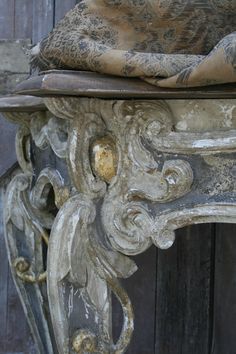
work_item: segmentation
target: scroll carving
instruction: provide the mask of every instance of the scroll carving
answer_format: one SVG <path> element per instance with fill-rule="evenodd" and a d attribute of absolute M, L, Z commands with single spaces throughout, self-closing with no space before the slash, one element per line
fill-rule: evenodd
<path fill-rule="evenodd" d="M 31 139 L 30 135 L 30 131 L 28 127 L 29 126 L 20 126 L 17 133 L 15 142 L 17 159 L 20 166 L 22 170 L 26 173 L 32 173 L 33 168 L 31 160 L 31 150 L 30 152 L 31 143 L 30 139 Z"/>
<path fill-rule="evenodd" d="M 68 165 L 72 182 L 77 190 L 87 194 L 92 198 L 97 198 L 103 196 L 106 191 L 106 184 L 100 178 L 96 178 L 93 173 L 90 161 L 90 151 L 92 142 L 98 137 L 105 136 L 106 128 L 100 112 L 100 104 L 99 100 L 92 101 L 89 99 L 78 100 L 74 98 L 69 98 L 61 97 L 59 98 L 46 99 L 45 102 L 50 110 L 58 117 L 66 119 L 70 122 L 70 129 L 68 145 Z"/>
<path fill-rule="evenodd" d="M 180 210 L 161 214 L 155 221 L 155 234 L 153 238 L 154 242 L 156 246 L 162 249 L 166 249 L 172 246 L 175 239 L 175 230 L 192 224 L 209 223 L 221 222 L 222 223 L 236 223 L 236 205 L 232 203 L 218 203 L 210 203 L 206 205 L 197 205 L 193 208 L 184 208 L 184 207 Z"/>
<path fill-rule="evenodd" d="M 202 154 L 206 155 L 227 152 L 231 152 L 236 151 L 236 130 L 232 130 L 228 131 L 221 131 L 198 133 L 171 132 L 161 137 L 155 135 L 151 132 L 149 141 L 153 147 L 158 150 L 163 152 L 168 153 L 175 151 L 180 154 Z"/>
<path fill-rule="evenodd" d="M 152 228 L 152 219 L 141 203 L 134 202 L 137 198 L 141 200 L 162 203 L 179 198 L 190 191 L 193 180 L 193 174 L 189 161 L 177 159 L 165 161 L 162 155 L 155 157 L 146 144 L 153 132 L 161 136 L 170 133 L 173 127 L 173 115 L 167 104 L 161 101 L 107 101 L 92 99 L 62 98 L 47 99 L 46 104 L 53 113 L 70 121 L 71 127 L 69 142 L 69 163 L 71 179 L 77 190 L 88 195 L 92 199 L 101 197 L 105 194 L 104 204 L 102 210 L 103 227 L 113 247 L 119 251 L 129 254 L 135 254 L 144 251 L 151 243 L 151 239 L 148 235 L 147 228 Z M 96 140 L 103 139 L 110 133 L 116 147 L 117 155 L 117 166 L 116 173 L 108 182 L 109 186 L 108 190 L 100 173 L 93 168 L 93 163 L 89 158 L 91 147 Z M 122 244 L 125 238 L 126 244 L 123 248 Z M 115 149 L 110 142 L 111 150 Z"/>
<path fill-rule="evenodd" d="M 45 230 L 35 214 L 30 204 L 29 196 L 29 192 L 31 184 L 31 176 L 26 174 L 18 174 L 12 181 L 9 186 L 6 194 L 5 213 L 6 242 L 8 249 L 8 254 L 14 280 L 20 297 L 25 310 L 29 315 L 29 322 L 39 353 L 54 353 L 50 335 L 50 331 L 45 314 L 47 313 L 47 297 L 45 296 L 46 286 L 45 279 L 46 281 L 45 270 L 43 262 L 42 244 L 43 240 L 49 241 Z M 31 283 L 30 287 L 26 284 Z"/>
<path fill-rule="evenodd" d="M 81 300 L 88 309 L 87 316 L 87 331 L 80 328 L 73 335 L 72 345 L 77 353 L 83 353 L 86 348 L 89 353 L 123 353 L 130 340 L 133 329 L 133 315 L 131 305 L 126 293 L 120 286 L 116 277 L 129 277 L 136 269 L 135 264 L 125 256 L 105 248 L 100 243 L 93 224 L 96 213 L 95 207 L 91 201 L 81 194 L 77 194 L 70 199 L 61 209 L 52 228 L 49 255 L 49 298 L 58 348 L 60 353 L 70 353 L 71 339 L 69 321 L 78 306 L 82 307 Z M 110 319 L 111 314 L 110 289 L 120 301 L 124 314 L 124 325 L 120 338 L 117 343 L 113 344 L 110 332 Z M 66 289 L 71 289 L 71 306 L 68 306 L 63 298 L 67 291 Z M 93 328 L 89 328 L 89 321 L 90 317 L 94 317 L 96 333 L 93 333 Z"/>
<path fill-rule="evenodd" d="M 173 127 L 173 118 L 172 113 L 168 106 L 162 101 L 156 102 L 148 101 L 134 102 L 130 102 L 118 102 L 113 105 L 113 116 L 115 113 L 117 126 L 112 128 L 116 130 L 117 144 L 119 145 L 120 157 L 118 165 L 118 175 L 115 182 L 109 188 L 104 200 L 102 212 L 103 225 L 109 240 L 114 248 L 119 251 L 126 254 L 131 255 L 143 252 L 149 247 L 152 242 L 153 236 L 154 219 L 148 207 L 148 203 L 152 202 L 165 203 L 179 198 L 187 194 L 191 189 L 193 181 L 193 171 L 188 161 L 179 159 L 171 160 L 165 160 L 164 156 L 160 153 L 155 156 L 150 150 L 147 143 L 152 133 L 161 137 L 170 132 Z M 106 123 L 110 124 L 107 118 Z"/>
<path fill-rule="evenodd" d="M 30 125 L 30 129 L 32 137 L 37 147 L 44 149 L 50 145 L 55 154 L 60 158 L 66 158 L 68 149 L 68 133 L 69 125 L 67 121 L 57 118 L 45 112 L 40 112 L 42 113 L 33 114 L 31 120 Z"/>
<path fill-rule="evenodd" d="M 129 278 L 137 269 L 135 263 L 126 256 L 143 252 L 153 243 L 160 248 L 167 249 L 174 243 L 176 229 L 194 223 L 218 221 L 229 222 L 235 221 L 236 189 L 233 179 L 228 182 L 231 187 L 230 201 L 223 201 L 222 193 L 226 195 L 225 186 L 218 194 L 209 167 L 213 155 L 223 152 L 229 154 L 235 152 L 235 130 L 226 131 L 195 133 L 176 132 L 175 127 L 175 118 L 170 106 L 165 101 L 137 100 L 122 101 L 66 97 L 50 97 L 44 100 L 50 112 L 28 114 L 24 117 L 16 139 L 17 155 L 22 172 L 13 179 L 7 191 L 5 221 L 9 257 L 15 281 L 24 306 L 31 313 L 30 322 L 40 353 L 82 353 L 120 354 L 124 353 L 131 339 L 134 326 L 133 310 L 128 295 L 119 283 L 119 278 Z M 56 157 L 59 167 L 62 162 L 66 172 L 47 166 L 35 174 L 31 157 L 33 144 L 41 151 L 49 147 Z M 120 301 L 123 312 L 123 327 L 118 341 L 114 343 L 111 328 L 112 305 L 111 293 Z M 193 161 L 204 167 L 208 174 L 206 178 L 211 179 L 212 192 L 208 194 L 198 186 L 199 174 Z M 49 303 L 51 318 L 57 344 L 55 345 L 50 321 L 46 319 L 41 301 L 42 296 Z M 229 158 L 222 167 L 225 174 L 232 173 L 232 162 Z M 49 244 L 47 267 L 42 251 Z M 30 301 L 30 292 L 34 291 L 35 306 Z M 48 297 L 44 294 L 47 282 Z M 36 311 L 40 311 L 40 321 L 36 315 Z M 17 116 L 13 114 L 10 118 L 15 120 Z"/>
<path fill-rule="evenodd" d="M 55 198 L 54 199 L 56 208 L 60 209 L 69 197 L 70 195 L 70 189 L 64 185 L 64 181 L 62 177 L 58 171 L 51 168 L 44 168 L 39 175 L 35 185 L 31 192 L 31 202 L 34 207 L 39 210 L 43 210 L 47 209 L 47 202 L 49 193 L 51 188 L 53 189 Z"/>
<path fill-rule="evenodd" d="M 56 149 L 54 142 L 56 134 L 62 136 L 61 131 L 66 130 L 64 122 L 59 122 L 56 118 L 44 113 L 25 114 L 19 113 L 18 117 L 23 123 L 20 127 L 16 136 L 16 150 L 18 159 L 22 172 L 17 174 L 8 187 L 6 194 L 5 211 L 4 215 L 5 223 L 5 237 L 8 250 L 8 254 L 13 276 L 19 295 L 27 316 L 37 347 L 38 353 L 55 353 L 56 349 L 50 320 L 46 287 L 47 272 L 44 254 L 49 242 L 49 237 L 48 230 L 50 230 L 54 221 L 55 216 L 50 210 L 48 202 L 50 192 L 52 189 L 55 197 L 55 203 L 57 208 L 63 205 L 70 195 L 70 189 L 64 185 L 64 181 L 59 172 L 50 168 L 43 169 L 35 182 L 34 169 L 31 155 L 33 138 L 36 139 L 35 143 L 39 148 L 44 149 L 48 143 L 59 156 L 64 157 L 66 152 L 66 147 Z M 17 114 L 9 114 L 12 118 L 17 119 Z M 52 132 L 51 121 L 54 125 L 54 132 Z M 39 120 L 36 125 L 37 117 Z M 64 154 L 60 153 L 64 150 Z"/>

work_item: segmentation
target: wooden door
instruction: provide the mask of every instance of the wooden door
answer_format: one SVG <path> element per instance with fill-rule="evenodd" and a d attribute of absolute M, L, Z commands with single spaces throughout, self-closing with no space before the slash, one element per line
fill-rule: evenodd
<path fill-rule="evenodd" d="M 188 227 L 178 231 L 176 241 L 173 247 L 166 251 L 158 250 L 153 247 L 143 254 L 135 258 L 140 270 L 130 279 L 123 282 L 133 302 L 135 314 L 135 330 L 132 342 L 127 353 L 134 354 L 236 354 L 235 336 L 236 320 L 236 306 L 235 302 L 236 288 L 236 239 L 235 234 L 236 226 L 228 224 L 206 224 Z M 116 305 L 116 313 L 114 317 L 115 333 L 119 332 L 118 320 L 121 316 L 118 305 Z"/>

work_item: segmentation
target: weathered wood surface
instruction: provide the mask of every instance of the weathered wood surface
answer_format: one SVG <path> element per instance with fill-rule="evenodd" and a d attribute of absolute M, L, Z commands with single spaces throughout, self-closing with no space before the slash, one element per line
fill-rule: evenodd
<path fill-rule="evenodd" d="M 15 87 L 17 83 L 27 78 L 30 70 L 28 61 L 26 57 L 25 50 L 29 49 L 30 41 L 28 40 L 20 40 L 16 41 L 12 40 L 0 40 L 0 55 L 1 59 L 0 64 L 0 95 L 4 95 L 11 91 Z M 16 157 L 15 153 L 14 144 L 16 130 L 16 126 L 11 124 L 7 121 L 0 115 L 0 128 L 2 132 L 0 142 L 0 152 L 1 156 L 0 165 L 0 177 L 7 173 L 16 162 Z"/>
<path fill-rule="evenodd" d="M 159 88 L 145 82 L 140 79 L 132 78 L 123 78 L 112 76 L 99 74 L 90 72 L 60 71 L 48 71 L 39 76 L 30 78 L 30 79 L 19 84 L 16 88 L 15 92 L 18 94 L 31 94 L 40 96 L 55 95 L 62 95 L 79 96 L 105 98 L 123 98 L 127 99 L 138 98 L 150 98 L 169 99 L 214 98 L 236 98 L 236 84 L 231 84 L 214 86 L 202 88 L 170 89 Z"/>
<path fill-rule="evenodd" d="M 54 5 L 54 1 L 42 0 L 0 0 L 0 39 L 30 39 L 32 44 L 36 44 L 45 35 L 52 29 L 55 23 L 69 8 L 74 6 L 75 1 L 57 1 Z M 2 214 L 3 202 L 1 196 L 0 205 L 1 212 L 0 215 L 0 310 L 0 354 L 35 354 L 34 346 L 26 320 L 9 270 L 2 227 Z M 14 141 L 16 126 L 8 122 L 0 116 L 0 172 L 0 179 L 9 169 L 9 167 L 14 165 L 16 161 Z M 4 80 L 2 74 L 0 81 Z"/>
<path fill-rule="evenodd" d="M 74 7 L 76 3 L 80 2 L 76 0 L 69 0 L 63 1 L 59 0 L 55 0 L 55 23 L 56 23 L 61 19 L 63 18 L 64 14 Z"/>
<path fill-rule="evenodd" d="M 2 115 L 0 115 L 0 130 L 1 134 L 0 143 L 0 172 L 1 170 L 0 178 L 2 178 L 13 168 L 16 163 L 16 156 L 15 152 L 14 145 L 16 130 L 16 125 L 9 122 L 4 119 Z"/>
<path fill-rule="evenodd" d="M 228 214 L 225 209 L 235 200 L 235 181 L 232 177 L 232 166 L 235 156 L 230 153 L 236 150 L 235 145 L 227 146 L 228 155 L 216 156 L 211 152 L 212 146 L 203 146 L 203 151 L 199 151 L 200 157 L 193 154 L 177 136 L 184 133 L 174 130 L 181 120 L 181 116 L 175 117 L 174 122 L 171 111 L 177 113 L 176 108 L 164 111 L 169 113 L 165 116 L 164 123 L 167 132 L 175 133 L 175 146 L 182 147 L 186 157 L 194 171 L 194 184 L 190 194 L 188 185 L 190 176 L 187 172 L 184 179 L 184 199 L 175 200 L 179 189 L 168 189 L 171 194 L 161 197 L 154 194 L 162 188 L 158 181 L 155 188 L 151 185 L 151 195 L 147 189 L 150 176 L 148 167 L 136 167 L 134 176 L 131 173 L 132 185 L 125 186 L 132 163 L 136 164 L 139 156 L 146 152 L 145 145 L 135 143 L 128 134 L 142 131 L 142 139 L 146 137 L 145 133 L 149 124 L 148 118 L 153 120 L 153 116 L 147 108 L 152 108 L 158 123 L 162 106 L 159 101 L 140 101 L 117 102 L 105 100 L 49 97 L 45 102 L 55 116 L 70 118 L 80 136 L 78 149 L 75 155 L 87 158 L 87 154 L 83 155 L 83 147 L 90 143 L 83 131 L 89 132 L 90 123 L 100 125 L 99 136 L 104 123 L 110 132 L 118 135 L 119 146 L 122 153 L 118 163 L 125 162 L 128 154 L 130 162 L 117 169 L 119 183 L 124 183 L 123 187 L 108 198 L 109 193 L 119 184 L 110 185 L 103 203 L 102 223 L 105 233 L 117 217 L 116 213 L 105 219 L 114 208 L 114 204 L 124 191 L 127 195 L 132 187 L 133 197 L 145 195 L 146 201 L 151 199 L 155 222 L 149 230 L 149 225 L 153 220 L 147 219 L 146 208 L 142 221 L 146 220 L 143 237 L 134 242 L 130 234 L 126 234 L 127 223 L 122 229 L 122 237 L 120 237 L 119 221 L 114 229 L 110 228 L 110 242 L 115 231 L 113 246 L 121 250 L 127 246 L 124 253 L 135 254 L 144 250 L 142 244 L 149 236 L 154 237 L 154 243 L 161 226 L 161 220 L 174 210 L 179 213 L 173 224 L 167 220 L 168 231 L 191 223 L 207 221 L 204 217 L 210 216 L 214 221 L 224 220 L 229 221 L 228 217 L 235 218 L 235 209 Z M 134 304 L 136 324 L 132 345 L 127 349 L 129 353 L 178 353 L 208 353 L 211 348 L 213 334 L 215 242 L 214 237 L 214 226 L 210 225 L 181 230 L 178 234 L 176 243 L 170 251 L 159 251 L 157 259 L 153 249 L 137 259 L 140 269 L 130 282 L 123 282 Z M 65 240 L 66 230 L 61 227 L 71 220 L 64 205 L 57 219 L 57 227 L 52 231 L 53 242 L 49 259 L 51 266 L 48 273 L 57 277 L 56 259 L 59 269 L 63 263 L 64 254 L 55 244 L 59 238 L 61 248 Z M 219 121 L 224 122 L 224 116 L 220 107 L 215 100 L 194 100 L 193 121 L 203 109 L 211 113 L 207 122 L 215 134 L 214 128 L 220 129 Z M 61 328 L 58 319 L 58 297 L 53 293 L 60 282 L 49 282 L 49 288 L 54 300 L 51 304 L 51 312 L 55 314 L 54 321 L 58 334 L 57 338 L 68 338 L 67 332 L 60 335 Z M 79 183 L 78 189 L 83 191 L 84 184 L 81 188 L 80 181 L 90 175 L 90 170 L 81 170 L 81 160 L 76 158 L 71 165 L 74 183 Z M 44 152 L 34 151 L 36 179 L 43 166 L 52 164 L 54 159 Z M 134 118 L 131 122 L 134 126 L 123 133 L 127 123 L 124 114 L 127 103 Z M 192 103 L 189 100 L 187 106 L 184 100 L 176 102 L 167 100 L 165 104 L 178 104 L 183 108 L 182 115 L 186 116 Z M 174 157 L 173 164 L 168 166 L 171 170 L 177 163 L 174 147 L 168 159 L 169 164 Z M 158 134 L 153 134 L 149 129 L 148 133 L 149 145 L 156 141 Z M 113 320 L 116 325 L 116 337 L 120 328 L 118 322 L 119 314 L 116 309 Z M 202 113 L 198 124 L 202 131 L 201 136 L 205 135 Z M 136 179 L 141 169 L 144 182 L 136 184 Z M 222 104 L 234 106 L 234 100 L 222 100 Z M 138 117 L 146 117 L 137 121 L 137 114 L 130 109 L 139 107 Z M 224 173 L 232 189 L 230 194 L 224 179 Z M 97 196 L 100 190 L 89 190 L 88 194 Z M 155 163 L 147 153 L 144 162 Z M 199 214 L 201 202 L 205 205 L 204 214 Z M 87 255 L 75 258 L 83 262 L 88 260 Z M 71 325 L 73 329 L 77 328 L 73 321 L 78 319 L 75 312 Z M 232 120 L 231 131 L 235 136 L 234 126 L 236 121 Z M 217 108 L 213 118 L 211 118 L 213 106 Z M 93 108 L 96 115 L 82 115 L 87 112 L 93 112 Z M 221 214 L 217 214 L 218 205 L 221 204 Z M 187 129 L 193 122 L 188 117 Z M 129 207 L 137 205 L 131 199 Z M 142 225 L 136 231 L 142 235 Z M 77 286 L 70 277 L 70 285 Z M 77 234 L 72 233 L 72 237 L 78 240 Z M 104 120 L 99 120 L 99 111 L 102 115 Z M 119 199 L 115 211 L 120 209 Z M 224 140 L 219 150 L 224 149 Z M 157 151 L 161 152 L 161 146 L 158 145 Z M 42 164 L 41 169 L 39 163 L 41 155 Z M 99 167 L 93 173 L 99 174 Z M 191 133 L 187 135 L 196 135 L 200 132 Z M 108 207 L 104 211 L 104 202 Z M 132 160 L 135 151 L 136 159 Z M 48 141 L 53 145 L 53 139 Z M 89 180 L 95 180 L 92 175 Z M 175 188 L 179 182 L 174 182 Z M 170 237 L 165 233 L 165 239 Z M 180 159 L 178 165 L 181 169 Z M 158 209 L 154 211 L 155 204 Z M 165 137 L 164 131 L 161 138 Z M 179 154 L 178 159 L 183 158 Z M 48 129 L 45 125 L 44 131 Z M 62 217 L 66 218 L 61 222 Z M 166 203 L 171 200 L 171 204 Z M 162 203 L 158 204 L 159 199 Z"/>
<path fill-rule="evenodd" d="M 213 265 L 212 254 L 212 241 L 214 233 L 214 226 L 209 224 L 185 228 L 177 231 L 176 242 L 170 250 L 162 252 L 158 250 L 157 267 L 157 286 L 156 319 L 156 349 L 155 353 L 166 354 L 198 354 L 200 353 L 207 354 L 211 343 L 211 333 L 212 320 L 211 315 L 212 311 L 211 294 Z"/>
<path fill-rule="evenodd" d="M 45 104 L 43 103 L 43 99 L 37 97 L 29 96 L 24 96 L 10 95 L 8 96 L 0 97 L 0 111 L 3 112 L 26 112 L 43 111 L 47 110 Z"/>
<path fill-rule="evenodd" d="M 236 350 L 235 338 L 236 318 L 236 304 L 235 300 L 236 290 L 236 256 L 235 252 L 236 246 L 236 225 L 227 225 L 223 224 L 216 226 L 215 260 L 214 279 L 214 287 L 212 290 L 214 293 L 214 307 L 212 312 L 213 316 L 213 347 L 212 354 L 220 354 L 225 353 L 234 354 Z"/>
<path fill-rule="evenodd" d="M 36 0 L 38 1 L 34 1 L 33 10 L 33 23 L 32 36 L 32 40 L 33 44 L 35 44 L 43 38 L 50 32 L 54 25 L 54 0 Z"/>
<path fill-rule="evenodd" d="M 32 32 L 33 24 L 35 20 L 32 15 L 33 15 L 33 9 L 35 5 L 33 5 L 37 2 L 30 0 L 15 0 L 14 13 L 14 38 L 17 39 L 24 38 L 31 39 L 32 37 Z M 5 22 L 5 26 L 7 25 Z"/>
<path fill-rule="evenodd" d="M 213 353 L 221 353 L 224 347 L 234 350 L 233 333 L 230 329 L 235 320 L 234 313 L 229 305 L 233 301 L 234 287 L 234 273 L 229 270 L 234 268 L 232 239 L 226 239 L 221 230 L 219 241 L 215 242 L 215 235 L 216 229 L 214 225 L 201 225 L 184 229 L 178 232 L 176 244 L 167 251 L 158 251 L 154 248 L 135 258 L 140 270 L 131 278 L 122 282 L 133 302 L 135 314 L 135 329 L 133 338 L 127 353 L 132 354 L 170 354 L 174 352 L 182 354 L 199 353 L 207 354 L 213 346 Z M 35 167 L 34 172 L 37 179 L 43 167 L 48 166 L 65 171 L 63 167 L 50 149 L 42 151 L 32 148 Z M 41 101 L 38 97 L 32 102 L 23 96 L 0 100 L 0 109 L 7 111 L 18 109 L 22 103 L 22 109 L 27 111 L 37 107 Z M 113 318 L 115 335 L 119 336 L 120 326 L 120 314 L 119 307 L 116 303 Z M 221 302 L 226 288 L 231 300 L 225 303 Z M 208 105 L 210 100 L 199 101 L 198 112 L 201 105 Z M 217 116 L 208 124 L 216 124 Z M 227 327 L 225 330 L 225 313 L 227 313 Z M 201 119 L 199 117 L 199 127 L 203 128 Z M 226 255 L 228 256 L 226 264 L 223 262 Z M 174 106 L 174 101 L 168 101 L 170 105 Z M 233 226 L 227 226 L 228 231 Z M 31 107 L 35 101 L 35 107 Z M 71 110 L 73 105 L 71 100 Z"/>
<path fill-rule="evenodd" d="M 215 227 L 207 225 L 188 228 L 179 231 L 180 238 L 171 250 L 165 251 L 159 251 L 157 256 L 154 248 L 136 259 L 141 270 L 124 284 L 134 304 L 137 322 L 132 343 L 128 353 L 133 354 L 200 354 L 235 354 L 235 339 L 234 331 L 236 324 L 235 295 L 236 297 L 235 280 L 235 226 L 222 224 Z M 8 267 L 1 225 L 0 228 L 0 316 L 1 320 L 0 333 L 0 354 L 34 354 L 34 348 L 15 289 L 13 285 Z M 69 7 L 74 5 L 74 1 L 65 1 L 56 0 L 56 6 L 53 16 L 51 10 L 46 8 L 46 2 L 50 8 L 50 1 L 44 1 L 44 9 L 48 10 L 48 15 L 36 10 L 40 1 L 34 0 L 0 0 L 0 38 L 31 38 L 35 44 L 44 35 L 63 14 Z M 46 157 L 37 157 L 39 171 L 41 165 L 47 161 Z M 2 123 L 0 130 L 6 134 L 6 126 Z M 114 320 L 119 319 L 119 314 L 115 313 Z M 1 159 L 0 164 L 4 164 L 6 160 Z"/>
<path fill-rule="evenodd" d="M 147 252 L 133 258 L 138 266 L 138 270 L 130 279 L 122 280 L 122 286 L 124 286 L 128 293 L 133 304 L 135 316 L 135 328 L 132 340 L 126 354 L 155 354 L 155 337 L 156 305 L 156 283 L 157 275 L 156 270 L 157 254 L 158 250 L 154 247 L 151 247 Z M 114 301 L 113 318 L 114 334 L 115 338 L 118 338 L 121 329 L 122 317 L 120 307 L 117 302 Z"/>
<path fill-rule="evenodd" d="M 0 3 L 0 38 L 3 39 L 13 39 L 14 37 L 14 19 L 15 21 L 14 12 L 14 0 L 2 0 Z"/>
<path fill-rule="evenodd" d="M 74 6 L 77 1 L 75 0 L 62 1 L 46 0 L 0 0 L 0 40 L 11 40 L 28 39 L 33 45 L 35 44 L 48 34 L 57 22 L 68 10 Z M 9 124 L 5 120 L 1 119 L 1 131 L 5 130 L 6 134 L 3 138 L 5 138 L 0 147 L 0 153 L 4 151 L 4 147 L 7 146 L 8 162 L 5 156 L 0 160 L 0 177 L 8 171 L 8 170 L 16 161 L 13 142 L 15 134 L 15 129 L 13 125 Z M 8 53 L 10 68 L 5 75 L 1 72 L 0 77 L 0 95 L 10 93 L 20 80 L 26 79 L 25 72 L 20 74 L 16 67 L 12 62 L 19 57 L 13 53 L 11 57 Z M 1 58 L 0 67 L 0 72 L 1 70 L 3 57 Z M 26 72 L 29 73 L 29 68 Z"/>
<path fill-rule="evenodd" d="M 4 206 L 4 198 L 5 186 L 1 184 L 0 189 L 0 266 L 0 316 L 1 320 L 0 333 L 0 354 L 6 354 L 35 354 L 34 346 L 25 317 L 15 286 L 12 279 L 11 273 L 9 269 L 8 260 L 6 252 L 3 231 L 2 213 Z"/>

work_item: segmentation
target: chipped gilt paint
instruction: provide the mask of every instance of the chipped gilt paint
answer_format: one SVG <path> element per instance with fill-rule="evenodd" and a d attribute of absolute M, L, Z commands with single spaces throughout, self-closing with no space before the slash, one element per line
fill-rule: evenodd
<path fill-rule="evenodd" d="M 45 98 L 44 102 L 48 110 L 23 113 L 5 113 L 6 117 L 21 124 L 16 139 L 17 156 L 22 172 L 15 176 L 7 189 L 5 207 L 5 225 L 9 259 L 16 284 L 40 353 L 85 353 L 120 354 L 125 352 L 129 344 L 134 327 L 134 316 L 131 303 L 127 294 L 120 284 L 118 278 L 129 278 L 137 269 L 135 262 L 128 257 L 145 251 L 153 243 L 164 250 L 172 246 L 175 238 L 175 230 L 186 225 L 208 222 L 236 222 L 236 181 L 235 177 L 236 137 L 236 100 L 230 99 L 206 100 L 110 100 L 61 96 Z M 111 318 L 112 310 L 111 293 L 118 299 L 123 310 L 123 327 L 119 338 L 115 344 L 112 337 Z M 35 172 L 35 163 L 32 153 L 35 149 L 40 153 L 50 150 L 57 160 L 57 169 L 45 165 L 40 172 Z M 49 242 L 47 270 L 43 261 L 42 242 L 45 248 Z M 48 301 L 50 310 L 51 320 L 48 315 Z M 47 274 L 47 293 L 46 288 L 46 270 Z"/>

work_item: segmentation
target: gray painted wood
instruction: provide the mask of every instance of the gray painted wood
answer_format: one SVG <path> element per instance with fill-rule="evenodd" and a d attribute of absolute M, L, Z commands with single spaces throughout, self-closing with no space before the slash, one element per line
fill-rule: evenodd
<path fill-rule="evenodd" d="M 7 307 L 8 311 L 6 331 L 5 340 L 5 347 L 7 351 L 14 353 L 14 351 L 21 351 L 25 353 L 29 352 L 31 354 L 35 353 L 34 348 L 34 344 L 32 339 L 30 333 L 27 322 L 23 320 L 24 318 L 24 313 L 21 305 L 19 302 L 18 295 L 15 288 L 12 278 L 9 270 L 8 285 L 8 292 Z"/>
<path fill-rule="evenodd" d="M 0 320 L 0 354 L 34 354 L 35 350 L 27 323 L 14 285 L 12 280 L 11 273 L 9 269 L 3 234 L 2 223 L 2 200 L 0 196 Z M 28 38 L 35 44 L 52 29 L 54 22 L 54 15 L 55 9 L 53 5 L 54 1 L 42 0 L 0 0 L 0 39 L 24 39 Z M 0 177 L 7 172 L 12 165 L 16 162 L 14 141 L 16 126 L 7 122 L 1 117 L 0 120 L 0 129 L 1 133 L 0 146 L 0 168 L 2 169 Z M 66 7 L 61 0 L 56 3 L 57 9 L 57 16 L 63 16 L 63 12 L 69 10 L 66 3 Z M 9 146 L 5 145 L 8 140 Z"/>
<path fill-rule="evenodd" d="M 52 30 L 54 23 L 54 0 L 35 0 L 33 3 L 33 21 L 32 40 L 33 44 L 35 44 L 41 40 L 43 38 Z"/>
<path fill-rule="evenodd" d="M 0 341 L 0 348 L 4 348 L 5 337 L 6 333 L 7 317 L 7 298 L 8 294 L 7 290 L 8 276 L 9 269 L 8 265 L 8 261 L 6 253 L 5 244 L 3 234 L 3 223 L 2 219 L 3 205 L 3 188 L 1 188 L 0 191 L 0 258 L 1 262 L 0 271 L 0 316 L 1 320 Z"/>
<path fill-rule="evenodd" d="M 215 274 L 214 279 L 215 283 L 214 290 L 214 319 L 213 317 L 214 328 L 213 345 L 211 354 L 220 354 L 224 353 L 229 354 L 234 354 L 236 351 L 235 337 L 236 319 L 236 301 L 235 303 L 236 287 L 236 225 L 221 224 L 216 226 L 216 238 L 215 261 Z"/>
<path fill-rule="evenodd" d="M 8 265 L 8 261 L 6 252 L 3 232 L 2 217 L 4 187 L 0 187 L 0 316 L 1 320 L 0 333 L 0 354 L 35 354 L 34 346 L 27 323 L 25 320 L 25 316 L 17 294 L 15 286 L 13 282 L 10 270 Z"/>
<path fill-rule="evenodd" d="M 200 354 L 207 354 L 211 345 L 212 327 L 214 323 L 213 349 L 211 354 L 235 354 L 236 348 L 234 335 L 236 323 L 236 311 L 234 298 L 236 293 L 235 226 L 229 225 L 217 225 L 216 229 L 215 260 L 212 256 L 214 252 L 214 226 L 203 225 L 181 230 L 177 243 L 168 251 L 159 251 L 156 259 L 156 251 L 154 247 L 136 259 L 140 269 L 135 275 L 124 283 L 127 290 L 133 302 L 136 316 L 136 327 L 133 339 L 128 354 Z M 30 38 L 35 44 L 48 33 L 56 22 L 74 5 L 74 0 L 61 1 L 55 0 L 56 9 L 52 0 L 0 0 L 0 38 Z M 32 354 L 34 350 L 24 316 L 10 274 L 7 261 L 2 229 L 2 224 L 0 218 L 0 316 L 1 320 L 0 333 L 0 354 L 13 353 Z M 7 139 L 13 141 L 14 131 L 13 126 L 7 126 L 0 120 L 0 130 L 7 134 Z M 1 165 L 5 164 L 13 152 L 5 151 L 5 147 L 0 140 Z M 118 323 L 120 316 L 118 311 L 113 315 L 117 333 L 119 329 Z M 211 303 L 214 294 L 214 309 Z M 0 210 L 3 203 L 0 199 Z M 157 262 L 157 272 L 154 270 Z M 15 145 L 11 142 L 12 150 Z M 156 301 L 155 290 L 157 286 Z M 212 280 L 214 275 L 214 284 Z"/>
<path fill-rule="evenodd" d="M 19 81 L 28 77 L 30 68 L 29 67 L 28 61 L 24 51 L 21 47 L 29 48 L 29 40 L 0 40 L 0 59 L 1 57 L 0 66 L 0 95 L 4 95 L 10 93 Z M 16 162 L 15 145 L 14 141 L 17 127 L 16 125 L 12 124 L 6 120 L 0 115 L 0 131 L 2 132 L 0 142 L 0 177 L 6 174 L 12 167 Z"/>
<path fill-rule="evenodd" d="M 14 4 L 15 0 L 1 0 L 0 3 L 0 38 L 3 39 L 13 39 L 14 37 Z"/>
<path fill-rule="evenodd" d="M 158 250 L 157 269 L 156 334 L 156 340 L 155 353 L 162 354 L 208 354 L 211 316 L 211 301 L 210 294 L 212 259 L 212 252 L 211 248 L 213 227 L 212 225 L 198 225 L 193 227 L 188 227 L 178 231 L 176 242 L 169 250 L 165 251 Z"/>
<path fill-rule="evenodd" d="M 15 145 L 15 139 L 16 129 L 17 129 L 16 125 L 10 123 L 5 120 L 1 114 L 0 116 L 0 131 L 5 133 L 4 134 L 0 140 L 0 157 L 1 155 L 0 164 L 0 177 L 5 175 L 11 169 L 14 164 L 16 164 L 16 156 L 14 147 Z"/>
<path fill-rule="evenodd" d="M 60 0 L 55 0 L 55 23 L 56 23 L 61 19 L 62 19 L 65 14 L 71 9 L 75 6 L 75 4 L 79 2 L 79 1 L 74 0 L 70 0 L 64 1 L 63 2 Z"/>
<path fill-rule="evenodd" d="M 138 271 L 130 278 L 126 280 L 122 280 L 122 285 L 126 290 L 130 298 L 134 308 L 135 326 L 133 337 L 126 354 L 154 354 L 155 324 L 156 280 L 156 260 L 157 250 L 153 245 L 147 252 L 133 258 L 138 266 Z M 116 339 L 120 332 L 120 324 L 123 323 L 119 305 L 114 301 L 113 318 L 114 334 Z"/>
<path fill-rule="evenodd" d="M 14 34 L 14 38 L 19 39 L 31 38 L 32 36 L 33 16 L 33 1 L 31 0 L 15 0 L 15 17 Z"/>

